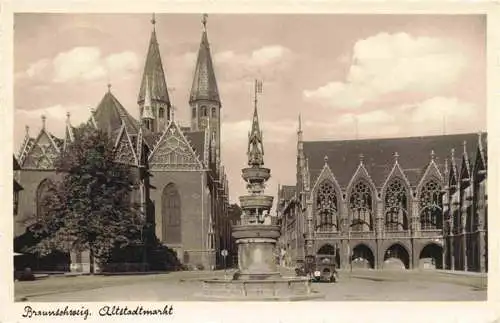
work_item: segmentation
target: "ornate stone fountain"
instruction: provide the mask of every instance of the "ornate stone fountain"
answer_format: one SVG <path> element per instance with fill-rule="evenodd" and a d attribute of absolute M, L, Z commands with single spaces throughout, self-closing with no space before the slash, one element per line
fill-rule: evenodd
<path fill-rule="evenodd" d="M 265 184 L 270 177 L 270 169 L 264 167 L 264 153 L 262 135 L 259 124 L 257 109 L 257 95 L 260 91 L 261 86 L 256 80 L 255 95 L 255 103 L 252 126 L 249 138 L 247 154 L 248 158 L 248 167 L 242 169 L 242 177 L 247 184 L 248 194 L 239 198 L 242 210 L 241 223 L 232 227 L 232 235 L 236 240 L 238 247 L 238 263 L 239 269 L 231 279 L 212 279 L 204 281 L 201 297 L 213 300 L 219 299 L 224 300 L 300 300 L 323 297 L 322 295 L 311 290 L 311 282 L 305 277 L 282 277 L 277 267 L 275 256 L 275 250 L 277 241 L 280 236 L 280 226 L 274 224 L 270 215 L 273 200 L 272 196 L 264 195 Z"/>

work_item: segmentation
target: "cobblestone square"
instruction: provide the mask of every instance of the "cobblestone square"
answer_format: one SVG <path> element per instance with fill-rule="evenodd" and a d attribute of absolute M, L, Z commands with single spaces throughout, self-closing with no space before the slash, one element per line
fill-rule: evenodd
<path fill-rule="evenodd" d="M 206 272 L 179 272 L 153 275 L 52 277 L 33 282 L 15 282 L 15 293 L 16 301 L 40 302 L 81 302 L 130 301 L 195 301 L 194 295 L 201 290 L 203 278 L 224 277 L 224 271 Z M 487 301 L 487 276 L 473 273 L 454 273 L 439 271 L 385 271 L 357 270 L 352 272 L 346 271 L 340 272 L 339 282 L 334 284 L 322 283 L 316 283 L 312 285 L 314 289 L 324 294 L 325 298 L 320 301 Z M 227 271 L 228 276 L 233 271 Z"/>

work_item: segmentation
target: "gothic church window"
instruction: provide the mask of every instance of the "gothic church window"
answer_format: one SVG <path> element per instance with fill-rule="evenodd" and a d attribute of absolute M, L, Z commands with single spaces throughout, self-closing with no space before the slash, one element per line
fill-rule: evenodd
<path fill-rule="evenodd" d="M 212 118 L 216 118 L 217 114 L 216 109 L 216 107 L 212 107 Z"/>
<path fill-rule="evenodd" d="M 181 206 L 180 195 L 177 188 L 175 184 L 171 183 L 164 187 L 162 198 L 162 240 L 163 242 L 176 244 L 181 243 Z"/>
<path fill-rule="evenodd" d="M 164 118 L 164 109 L 165 108 L 161 107 L 159 109 L 159 118 Z"/>
<path fill-rule="evenodd" d="M 36 205 L 37 217 L 43 217 L 46 213 L 46 204 L 47 202 L 45 201 L 47 197 L 50 193 L 50 190 L 53 185 L 52 181 L 48 179 L 44 179 L 39 185 L 36 192 Z"/>
<path fill-rule="evenodd" d="M 384 205 L 385 209 L 385 228 L 389 231 L 393 231 L 408 230 L 408 220 L 407 216 L 408 208 L 407 191 L 405 185 L 399 178 L 394 180 L 388 185 L 385 197 Z"/>
<path fill-rule="evenodd" d="M 421 230 L 435 230 L 442 229 L 442 197 L 441 186 L 434 180 L 430 180 L 423 186 L 419 198 Z"/>
<path fill-rule="evenodd" d="M 202 106 L 201 109 L 201 113 L 202 117 L 207 117 L 207 108 L 206 106 Z"/>
<path fill-rule="evenodd" d="M 317 193 L 317 211 L 319 215 L 319 220 L 317 224 L 319 231 L 335 231 L 338 229 L 337 222 L 338 206 L 336 193 L 332 183 L 328 181 L 324 181 L 320 186 Z"/>
<path fill-rule="evenodd" d="M 356 183 L 353 189 L 350 197 L 349 204 L 350 211 L 351 217 L 351 227 L 353 231 L 372 231 L 372 213 L 373 209 L 372 200 L 372 196 L 371 191 L 368 185 L 363 181 Z"/>

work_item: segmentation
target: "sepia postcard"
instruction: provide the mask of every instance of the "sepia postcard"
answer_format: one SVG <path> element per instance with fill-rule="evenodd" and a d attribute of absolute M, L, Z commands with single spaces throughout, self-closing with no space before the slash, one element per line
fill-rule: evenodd
<path fill-rule="evenodd" d="M 83 321 L 124 320 L 172 320 L 178 322 L 255 322 L 355 322 L 378 321 L 493 322 L 498 320 L 498 242 L 495 198 L 488 212 L 488 196 L 497 196 L 497 114 L 500 56 L 498 9 L 494 2 L 372 2 L 233 2 L 215 1 L 190 3 L 87 1 L 72 4 L 63 2 L 1 1 L 0 60 L 5 73 L 0 81 L 4 148 L 2 180 L 1 277 L 5 289 L 1 296 L 0 322 L 71 320 Z"/>

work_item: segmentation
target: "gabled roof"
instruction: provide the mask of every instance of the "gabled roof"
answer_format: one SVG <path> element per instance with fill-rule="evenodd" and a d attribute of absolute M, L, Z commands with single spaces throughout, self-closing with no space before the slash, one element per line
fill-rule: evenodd
<path fill-rule="evenodd" d="M 470 133 L 466 134 L 459 134 L 435 136 L 428 136 L 397 138 L 353 140 L 325 141 L 307 141 L 303 143 L 305 157 L 308 159 L 309 169 L 311 176 L 311 183 L 315 182 L 323 167 L 325 154 L 328 158 L 328 164 L 340 186 L 345 189 L 359 165 L 359 155 L 364 154 L 364 166 L 377 188 L 381 187 L 394 166 L 394 153 L 399 152 L 398 163 L 413 187 L 417 185 L 430 162 L 430 153 L 433 149 L 435 153 L 435 161 L 438 167 L 442 171 L 444 167 L 444 160 L 449 154 L 451 148 L 460 148 L 464 141 L 471 142 L 477 142 L 477 133 Z M 469 153 L 474 152 L 476 148 L 468 144 Z"/>
<path fill-rule="evenodd" d="M 193 149 L 194 144 L 190 142 L 175 121 L 171 120 L 168 124 L 154 148 L 151 152 L 148 158 L 152 169 L 167 170 L 167 169 L 188 170 L 200 170 L 204 169 L 199 156 Z M 192 138 L 196 138 L 195 134 Z"/>
<path fill-rule="evenodd" d="M 151 99 L 164 102 L 170 105 L 169 95 L 168 93 L 167 84 L 157 40 L 155 28 L 153 29 L 150 40 L 147 54 L 140 88 L 138 98 L 138 103 L 145 101 L 146 87 L 147 85 L 150 89 Z M 152 19 L 153 25 L 155 24 L 154 18 Z"/>
<path fill-rule="evenodd" d="M 215 101 L 220 103 L 220 99 L 211 55 L 206 29 L 203 30 L 203 31 L 196 64 L 190 96 L 190 102 L 197 100 L 206 100 Z"/>
<path fill-rule="evenodd" d="M 110 90 L 104 96 L 98 106 L 93 115 L 97 128 L 115 135 L 117 135 L 123 123 L 127 129 L 127 132 L 131 135 L 137 135 L 139 126 L 138 122 L 133 118 L 112 93 Z"/>

